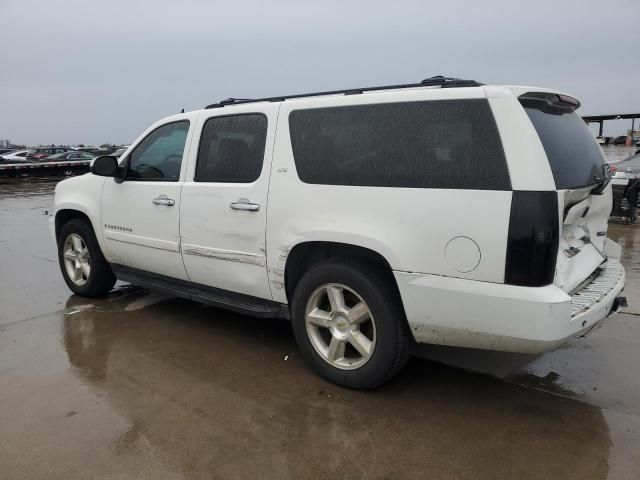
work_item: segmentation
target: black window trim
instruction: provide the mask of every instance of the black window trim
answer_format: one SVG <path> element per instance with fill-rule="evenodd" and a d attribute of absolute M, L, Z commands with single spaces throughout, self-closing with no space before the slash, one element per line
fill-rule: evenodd
<path fill-rule="evenodd" d="M 214 115 L 207 118 L 204 122 L 200 131 L 200 136 L 196 153 L 196 160 L 193 172 L 193 183 L 224 184 L 233 184 L 250 185 L 260 180 L 264 171 L 264 160 L 267 153 L 267 139 L 269 131 L 269 120 L 268 115 L 263 112 L 257 111 L 249 111 L 251 112 L 233 113 L 222 115 Z M 266 121 L 265 144 L 264 152 L 261 161 L 260 172 L 257 178 L 250 182 L 236 182 L 222 181 L 200 180 L 196 178 L 198 166 L 200 150 L 203 137 L 203 132 L 208 122 L 214 119 L 232 117 L 245 116 L 247 115 L 259 115 L 265 118 Z"/>
<path fill-rule="evenodd" d="M 175 183 L 180 181 L 180 175 L 177 180 L 172 180 L 164 178 L 157 179 L 155 178 L 129 178 L 130 164 L 130 158 L 140 145 L 143 142 L 151 135 L 159 129 L 169 125 L 186 122 L 188 126 L 187 135 L 187 139 L 185 139 L 185 145 L 181 162 L 181 175 L 182 173 L 182 169 L 184 164 L 185 154 L 187 150 L 187 141 L 191 127 L 191 121 L 188 119 L 181 119 L 165 123 L 156 127 L 141 139 L 129 153 L 126 157 L 120 164 L 124 171 L 124 176 L 121 181 L 155 182 L 168 182 Z"/>

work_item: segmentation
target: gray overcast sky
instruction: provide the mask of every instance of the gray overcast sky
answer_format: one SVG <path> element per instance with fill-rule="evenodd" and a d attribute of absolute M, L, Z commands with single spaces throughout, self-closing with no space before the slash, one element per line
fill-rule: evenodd
<path fill-rule="evenodd" d="M 293 1 L 99 0 L 0 0 L 0 137 L 21 143 L 129 143 L 152 122 L 182 109 L 192 110 L 226 97 L 250 97 L 399 82 L 413 82 L 437 74 L 472 78 L 485 83 L 510 83 L 554 87 L 575 94 L 583 103 L 581 114 L 640 111 L 640 0 L 466 1 Z M 629 127 L 626 123 L 608 128 L 610 135 Z"/>

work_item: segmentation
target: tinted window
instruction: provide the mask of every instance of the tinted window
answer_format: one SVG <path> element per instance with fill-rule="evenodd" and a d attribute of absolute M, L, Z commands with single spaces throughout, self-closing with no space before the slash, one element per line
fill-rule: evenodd
<path fill-rule="evenodd" d="M 411 102 L 325 108 L 293 111 L 290 115 L 290 131 L 296 167 L 301 180 L 307 183 L 340 185 L 507 190 L 511 188 L 502 146 L 488 102 L 481 99 Z"/>
<path fill-rule="evenodd" d="M 175 181 L 179 179 L 181 165 L 189 124 L 187 120 L 164 125 L 156 129 L 146 137 L 140 143 L 131 153 L 127 178 L 145 180 L 156 180 Z"/>
<path fill-rule="evenodd" d="M 209 118 L 204 125 L 199 147 L 196 170 L 195 181 L 246 183 L 255 181 L 259 176 L 262 168 L 265 146 L 267 127 L 267 118 L 260 113 Z"/>
<path fill-rule="evenodd" d="M 592 134 L 585 123 L 577 113 L 571 110 L 551 106 L 545 102 L 522 100 L 523 105 L 540 138 L 549 161 L 557 189 L 568 189 L 593 185 L 604 176 L 604 161 L 601 149 L 597 144 Z"/>

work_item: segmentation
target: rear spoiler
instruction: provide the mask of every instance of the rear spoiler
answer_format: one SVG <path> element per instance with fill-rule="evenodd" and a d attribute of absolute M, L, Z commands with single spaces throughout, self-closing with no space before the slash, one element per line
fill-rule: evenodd
<path fill-rule="evenodd" d="M 530 102 L 545 103 L 552 108 L 561 108 L 573 110 L 577 110 L 581 105 L 579 101 L 573 97 L 565 94 L 560 94 L 544 92 L 526 92 L 517 98 L 523 103 Z"/>

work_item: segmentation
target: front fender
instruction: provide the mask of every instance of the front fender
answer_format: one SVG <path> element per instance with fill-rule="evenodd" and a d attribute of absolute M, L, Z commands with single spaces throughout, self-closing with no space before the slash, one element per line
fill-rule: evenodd
<path fill-rule="evenodd" d="M 89 174 L 70 178 L 58 183 L 55 190 L 54 207 L 53 217 L 55 222 L 61 212 L 67 210 L 77 211 L 83 213 L 90 221 L 99 244 L 103 252 L 105 251 L 101 225 L 101 205 L 102 189 L 104 184 L 105 178 Z"/>

